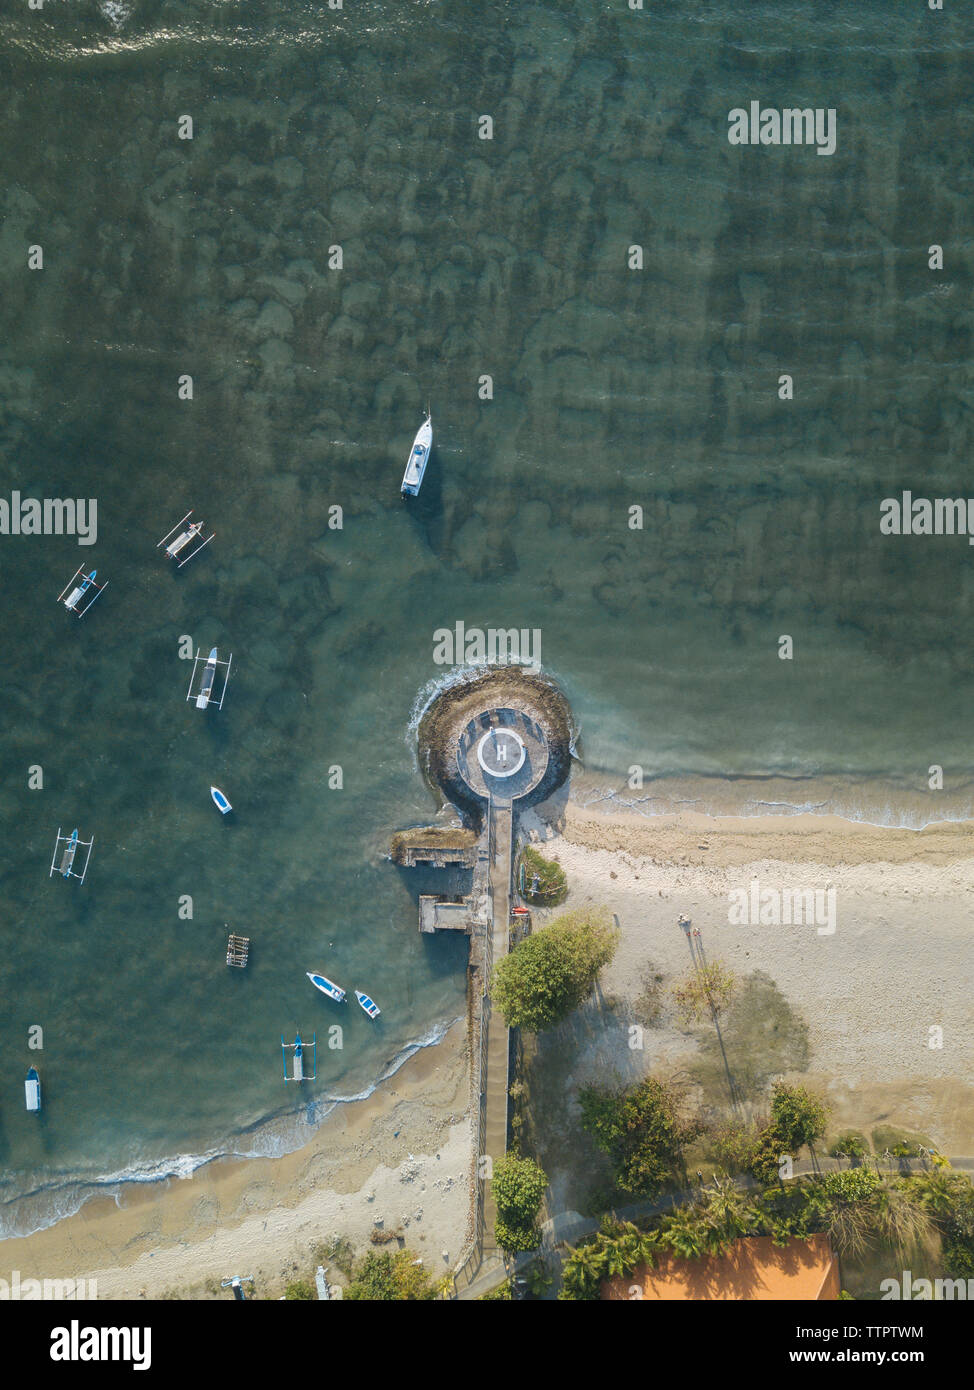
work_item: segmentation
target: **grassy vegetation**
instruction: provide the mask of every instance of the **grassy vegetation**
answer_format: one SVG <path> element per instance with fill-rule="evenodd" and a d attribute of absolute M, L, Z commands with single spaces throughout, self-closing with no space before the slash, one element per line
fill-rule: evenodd
<path fill-rule="evenodd" d="M 549 907 L 560 905 L 568 895 L 567 879 L 564 871 L 557 862 L 545 859 L 536 849 L 526 845 L 521 854 L 525 883 L 524 896 L 527 901 L 535 905 Z"/>

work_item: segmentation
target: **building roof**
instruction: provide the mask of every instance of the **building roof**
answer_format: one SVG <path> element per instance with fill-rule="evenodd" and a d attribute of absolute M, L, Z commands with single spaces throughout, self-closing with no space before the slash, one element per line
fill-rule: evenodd
<path fill-rule="evenodd" d="M 774 1247 L 770 1237 L 750 1237 L 737 1240 L 726 1256 L 683 1259 L 671 1254 L 660 1256 L 654 1268 L 639 1266 L 629 1278 L 614 1278 L 602 1284 L 602 1299 L 609 1300 L 693 1301 L 698 1300 L 792 1300 L 813 1301 L 837 1299 L 840 1291 L 838 1263 L 826 1235 L 819 1234 L 803 1239 L 793 1239 L 786 1248 Z"/>

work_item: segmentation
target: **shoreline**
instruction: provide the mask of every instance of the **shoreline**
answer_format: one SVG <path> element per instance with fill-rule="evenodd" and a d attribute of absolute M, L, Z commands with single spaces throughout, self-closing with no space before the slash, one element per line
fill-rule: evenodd
<path fill-rule="evenodd" d="M 880 826 L 819 813 L 713 816 L 693 811 L 650 813 L 621 803 L 583 773 L 573 778 L 570 792 L 521 813 L 523 832 L 565 867 L 571 888 L 565 907 L 538 914 L 539 926 L 558 912 L 598 900 L 614 911 L 623 929 L 623 946 L 602 982 L 605 997 L 630 1007 L 643 988 L 647 962 L 673 976 L 687 967 L 684 936 L 674 925 L 679 911 L 688 909 L 736 970 L 766 970 L 809 1023 L 808 1065 L 787 1077 L 824 1090 L 839 1122 L 860 1126 L 889 1118 L 926 1132 L 953 1153 L 974 1152 L 974 1058 L 963 1038 L 965 951 L 974 959 L 966 921 L 974 880 L 974 822 L 942 821 L 919 828 Z M 474 1133 L 468 1020 L 453 1022 L 438 1044 L 421 1048 L 367 1098 L 336 1105 L 308 1144 L 279 1157 L 214 1158 L 187 1177 L 126 1186 L 120 1198 L 92 1196 L 78 1212 L 31 1235 L 0 1240 L 0 1265 L 28 1277 L 96 1279 L 99 1298 L 223 1297 L 219 1279 L 253 1273 L 261 1297 L 278 1297 L 290 1279 L 311 1278 L 322 1246 L 343 1235 L 363 1254 L 378 1217 L 386 1231 L 397 1229 L 436 1275 L 454 1269 L 469 1248 L 473 1215 Z M 844 907 L 836 938 L 820 938 L 806 927 L 761 929 L 747 940 L 726 926 L 726 892 L 743 879 L 741 869 L 797 885 L 835 883 Z M 918 906 L 936 902 L 936 936 L 955 954 L 951 977 L 925 980 L 940 948 L 927 955 L 909 932 Z M 928 1027 L 927 1015 L 953 1029 L 957 1044 L 948 1056 L 914 1049 L 910 1063 L 903 1062 L 905 1034 Z M 647 1061 L 656 1067 L 682 1069 L 689 1057 L 686 1031 L 664 1026 Z M 613 1059 L 604 1042 L 596 1058 L 579 1058 L 579 1077 L 606 1080 Z M 843 981 L 839 998 L 830 1000 L 823 971 Z M 874 978 L 875 944 L 885 952 L 883 980 Z"/>
<path fill-rule="evenodd" d="M 0 1240 L 0 1270 L 19 1270 L 22 1278 L 96 1280 L 99 1299 L 220 1296 L 219 1280 L 235 1274 L 253 1274 L 262 1297 L 279 1296 L 289 1279 L 312 1278 L 321 1247 L 336 1237 L 347 1237 L 361 1255 L 378 1220 L 387 1232 L 401 1227 L 406 1242 L 436 1275 L 452 1270 L 465 1248 L 472 1215 L 473 1133 L 471 1123 L 469 1050 L 465 1018 L 451 1025 L 439 1044 L 419 1049 L 394 1073 L 392 1086 L 379 1086 L 366 1100 L 347 1102 L 323 1120 L 309 1144 L 276 1158 L 216 1158 L 188 1176 L 126 1186 L 118 1197 L 91 1197 L 78 1212 L 28 1236 Z"/>

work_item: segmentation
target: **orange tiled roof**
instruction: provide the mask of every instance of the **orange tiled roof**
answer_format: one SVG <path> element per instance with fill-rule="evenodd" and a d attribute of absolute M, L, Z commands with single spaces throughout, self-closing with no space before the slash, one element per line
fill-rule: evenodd
<path fill-rule="evenodd" d="M 838 1264 L 826 1235 L 818 1234 L 803 1240 L 795 1239 L 786 1248 L 775 1248 L 769 1236 L 738 1239 L 726 1256 L 682 1259 L 670 1254 L 660 1257 L 654 1269 L 641 1266 L 627 1279 L 614 1278 L 602 1284 L 602 1299 L 613 1300 L 640 1298 L 653 1301 L 734 1300 L 794 1300 L 815 1301 L 839 1298 Z"/>

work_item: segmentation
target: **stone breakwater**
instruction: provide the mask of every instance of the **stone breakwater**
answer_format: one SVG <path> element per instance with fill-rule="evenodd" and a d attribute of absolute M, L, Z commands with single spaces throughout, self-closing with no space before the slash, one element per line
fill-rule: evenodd
<path fill-rule="evenodd" d="M 542 729 L 548 746 L 548 764 L 540 783 L 522 800 L 525 805 L 545 800 L 565 782 L 570 770 L 574 728 L 570 709 L 562 692 L 549 678 L 517 667 L 474 672 L 470 677 L 443 690 L 424 713 L 418 728 L 418 755 L 421 768 L 435 796 L 446 799 L 459 810 L 466 824 L 479 830 L 485 806 L 460 776 L 457 764 L 457 750 L 466 726 L 490 710 L 509 709 L 529 715 Z"/>

